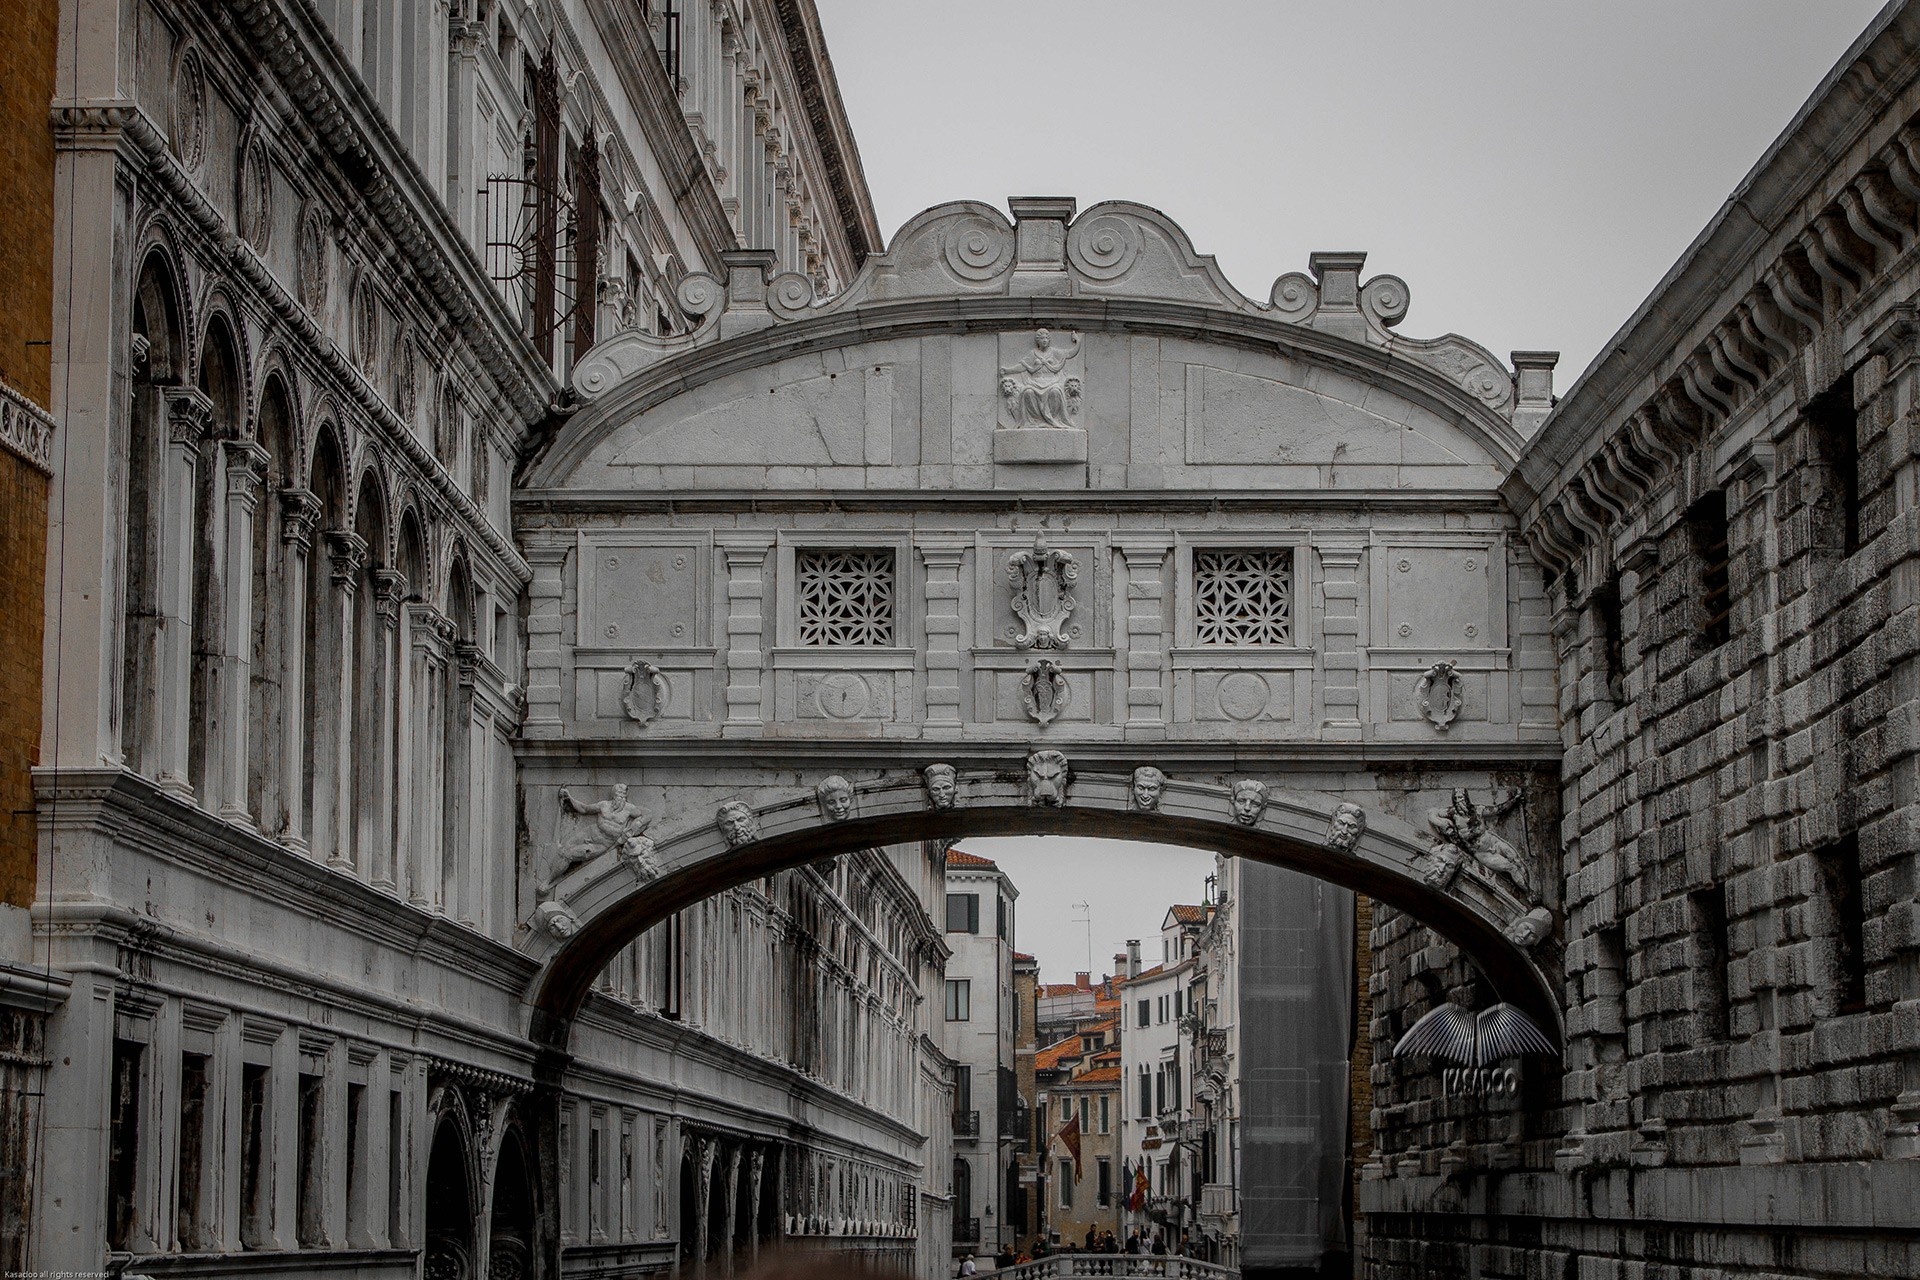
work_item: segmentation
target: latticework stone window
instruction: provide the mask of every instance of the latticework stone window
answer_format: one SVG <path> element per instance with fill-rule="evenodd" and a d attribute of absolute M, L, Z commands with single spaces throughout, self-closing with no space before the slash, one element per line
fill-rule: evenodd
<path fill-rule="evenodd" d="M 1221 646 L 1288 645 L 1293 644 L 1292 581 L 1293 556 L 1291 550 L 1249 549 L 1196 550 L 1193 556 L 1196 644 Z"/>
<path fill-rule="evenodd" d="M 826 647 L 884 646 L 895 644 L 895 555 L 890 549 L 865 551 L 799 551 L 796 556 L 799 638 L 803 646 Z"/>

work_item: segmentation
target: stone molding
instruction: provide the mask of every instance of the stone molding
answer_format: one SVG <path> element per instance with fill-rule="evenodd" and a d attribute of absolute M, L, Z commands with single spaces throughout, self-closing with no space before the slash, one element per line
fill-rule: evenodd
<path fill-rule="evenodd" d="M 52 416 L 12 387 L 0 382 L 0 445 L 43 472 L 52 473 L 52 450 L 55 426 Z"/>

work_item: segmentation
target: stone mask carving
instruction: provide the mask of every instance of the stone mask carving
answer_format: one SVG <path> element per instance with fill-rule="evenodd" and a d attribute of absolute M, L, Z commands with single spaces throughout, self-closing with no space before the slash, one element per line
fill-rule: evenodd
<path fill-rule="evenodd" d="M 957 774 L 953 765 L 937 763 L 928 766 L 922 771 L 929 804 L 932 809 L 939 811 L 951 810 L 957 806 Z"/>
<path fill-rule="evenodd" d="M 855 798 L 853 786 L 843 777 L 836 775 L 823 780 L 816 788 L 816 794 L 823 818 L 830 822 L 844 821 L 853 816 Z"/>
<path fill-rule="evenodd" d="M 1071 639 L 1065 625 L 1076 604 L 1070 590 L 1080 573 L 1074 556 L 1048 548 L 1044 533 L 1037 534 L 1032 550 L 1013 554 L 1007 562 L 1007 576 L 1012 592 L 1011 609 L 1024 625 L 1024 630 L 1009 627 L 1009 634 L 1018 650 L 1067 648 Z"/>
<path fill-rule="evenodd" d="M 1507 938 L 1516 945 L 1529 950 L 1538 946 L 1552 930 L 1552 916 L 1544 906 L 1533 909 L 1510 925 L 1506 931 Z"/>
<path fill-rule="evenodd" d="M 563 941 L 575 935 L 579 929 L 579 919 L 562 904 L 555 902 L 546 902 L 536 909 L 534 920 L 537 926 L 554 939 Z"/>
<path fill-rule="evenodd" d="M 729 846 L 736 848 L 758 840 L 760 835 L 756 816 L 751 807 L 741 800 L 730 800 L 721 804 L 716 811 L 716 821 Z"/>
<path fill-rule="evenodd" d="M 625 863 L 651 880 L 659 871 L 652 859 L 653 843 L 643 835 L 653 819 L 648 811 L 629 801 L 627 783 L 613 786 L 611 799 L 587 802 L 577 799 L 567 787 L 560 788 L 557 796 L 562 818 L 562 827 L 554 854 L 548 861 L 535 890 L 538 900 L 550 898 L 558 882 L 572 871 L 611 850 Z"/>
<path fill-rule="evenodd" d="M 1050 659 L 1040 658 L 1029 662 L 1021 684 L 1023 704 L 1028 716 L 1043 727 L 1049 725 L 1070 704 L 1071 692 L 1067 679 L 1057 664 Z"/>
<path fill-rule="evenodd" d="M 1256 825 L 1261 818 L 1268 803 L 1267 789 L 1263 783 L 1250 779 L 1240 779 L 1233 784 L 1230 801 L 1234 820 L 1243 825 Z"/>
<path fill-rule="evenodd" d="M 1346 853 L 1353 853 L 1367 826 L 1366 814 L 1361 807 L 1350 802 L 1344 802 L 1337 806 L 1330 820 L 1324 843 L 1327 848 Z"/>
<path fill-rule="evenodd" d="M 1132 776 L 1130 792 L 1132 805 L 1136 810 L 1154 812 L 1159 810 L 1166 777 L 1162 771 L 1152 766 L 1143 766 L 1136 768 Z"/>
<path fill-rule="evenodd" d="M 1042 750 L 1030 754 L 1026 763 L 1029 803 L 1049 807 L 1059 807 L 1065 804 L 1070 772 L 1069 762 L 1063 752 L 1055 750 Z"/>

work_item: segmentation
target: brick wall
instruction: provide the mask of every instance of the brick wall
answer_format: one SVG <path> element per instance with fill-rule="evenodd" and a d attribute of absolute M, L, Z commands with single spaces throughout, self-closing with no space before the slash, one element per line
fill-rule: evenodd
<path fill-rule="evenodd" d="M 41 707 L 41 670 L 48 485 L 47 476 L 9 451 L 0 450 L 0 903 L 26 907 L 33 900 L 36 862 L 36 837 L 30 769 L 37 762 Z"/>

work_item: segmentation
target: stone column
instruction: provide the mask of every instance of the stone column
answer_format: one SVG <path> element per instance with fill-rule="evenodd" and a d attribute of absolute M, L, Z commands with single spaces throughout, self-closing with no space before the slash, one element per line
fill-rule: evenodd
<path fill-rule="evenodd" d="M 483 657 L 475 644 L 461 643 L 454 646 L 454 659 L 458 665 L 458 714 L 451 718 L 456 732 L 464 735 L 464 751 L 456 756 L 449 743 L 449 762 L 457 761 L 464 772 L 457 779 L 459 803 L 442 857 L 456 860 L 459 887 L 457 913 L 460 922 L 485 931 L 494 914 L 488 905 L 496 900 L 494 861 L 485 855 L 483 822 L 484 772 L 491 721 L 476 688 Z"/>
<path fill-rule="evenodd" d="M 403 736 L 408 748 L 410 796 L 402 796 L 396 827 L 408 828 L 415 873 L 409 899 L 453 915 L 458 909 L 455 899 L 446 892 L 444 833 L 444 766 L 448 757 L 444 705 L 445 677 L 454 623 L 429 605 L 415 605 L 408 607 L 410 649 L 407 733 Z"/>
<path fill-rule="evenodd" d="M 1323 574 L 1323 606 L 1321 624 L 1321 709 L 1323 737 L 1359 739 L 1362 731 L 1362 694 L 1363 664 L 1360 652 L 1362 630 L 1362 587 L 1358 573 L 1367 548 L 1363 541 L 1327 541 L 1314 544 Z M 1308 598 L 1296 583 L 1296 599 Z"/>
<path fill-rule="evenodd" d="M 528 587 L 529 611 L 527 626 L 526 688 L 527 708 L 523 729 L 529 737 L 558 737 L 562 727 L 563 665 L 566 661 L 569 646 L 563 613 L 564 567 L 573 545 L 569 543 L 529 545 L 524 552 L 533 573 Z"/>
<path fill-rule="evenodd" d="M 1127 715 L 1125 728 L 1129 737 L 1164 737 L 1167 728 L 1166 639 L 1168 623 L 1165 598 L 1164 567 L 1170 545 L 1161 537 L 1150 541 L 1116 540 L 1125 562 L 1128 613 L 1126 625 Z"/>
<path fill-rule="evenodd" d="M 723 1224 L 724 1238 L 720 1243 L 725 1254 L 725 1267 L 731 1272 L 733 1265 L 733 1245 L 737 1237 L 738 1189 L 738 1173 L 743 1153 L 736 1142 L 728 1145 L 725 1163 L 725 1179 Z"/>
<path fill-rule="evenodd" d="M 165 789 L 184 796 L 193 794 L 188 775 L 193 614 L 193 546 L 195 541 L 197 452 L 212 423 L 211 399 L 195 388 L 171 388 L 165 393 L 168 438 L 162 470 L 163 491 L 158 497 L 158 608 L 160 620 L 158 668 L 156 781 Z"/>
<path fill-rule="evenodd" d="M 970 540 L 921 544 L 918 549 L 925 568 L 925 657 L 924 730 L 929 737 L 957 737 L 963 731 L 961 691 L 962 667 L 961 571 Z"/>
<path fill-rule="evenodd" d="M 218 758 L 210 762 L 209 775 L 221 778 L 219 812 L 223 818 L 249 826 L 257 825 L 248 805 L 250 742 L 256 730 L 251 713 L 254 527 L 268 455 L 265 449 L 250 440 L 224 441 L 226 464 L 224 633 L 218 685 L 224 714 Z"/>
<path fill-rule="evenodd" d="M 314 814 L 315 852 L 325 851 L 327 863 L 350 870 L 359 867 L 359 852 L 354 828 L 351 779 L 356 747 L 351 721 L 358 684 L 353 659 L 357 582 L 368 553 L 366 540 L 348 531 L 330 530 L 326 533 L 330 555 L 331 578 L 340 599 L 333 655 L 337 663 L 338 694 L 324 741 L 315 749 L 331 748 L 318 758 L 331 763 L 332 779 L 321 777 L 316 763 L 316 797 L 324 789 L 332 796 L 323 843 L 321 814 Z"/>
<path fill-rule="evenodd" d="M 318 498 L 308 490 L 291 488 L 281 491 L 282 593 L 286 620 L 282 628 L 282 740 L 277 783 L 270 775 L 262 801 L 263 812 L 271 813 L 275 785 L 284 798 L 285 820 L 282 836 L 287 844 L 302 851 L 308 848 L 308 819 L 304 804 L 304 771 L 309 747 L 305 700 L 306 667 L 310 659 L 306 651 L 307 579 L 313 549 L 312 534 L 321 510 Z"/>
<path fill-rule="evenodd" d="M 762 536 L 721 543 L 728 575 L 726 719 L 722 729 L 723 736 L 752 736 L 761 731 L 762 717 L 765 611 L 764 563 L 772 543 Z"/>
<path fill-rule="evenodd" d="M 356 815 L 358 827 L 370 852 L 374 886 L 398 892 L 401 872 L 397 864 L 400 843 L 396 813 L 396 795 L 410 795 L 411 771 L 398 743 L 400 709 L 409 693 L 402 673 L 400 613 L 407 590 L 405 575 L 395 568 L 375 569 L 377 660 L 381 673 L 374 745 L 376 774 L 370 814 Z"/>

